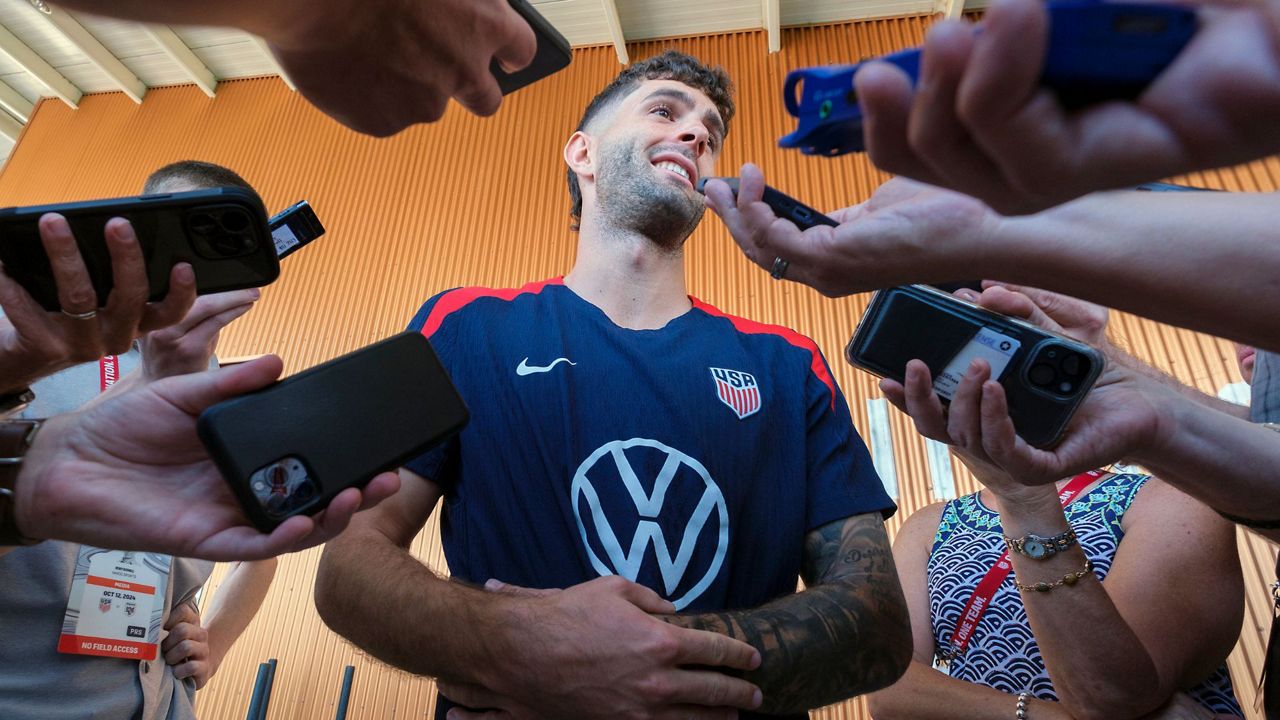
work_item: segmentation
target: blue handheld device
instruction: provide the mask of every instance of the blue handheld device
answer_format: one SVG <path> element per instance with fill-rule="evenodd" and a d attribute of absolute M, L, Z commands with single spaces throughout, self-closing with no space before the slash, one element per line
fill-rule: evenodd
<path fill-rule="evenodd" d="M 1170 64 L 1194 34 L 1197 25 L 1195 11 L 1167 5 L 1100 2 L 1096 0 L 1052 0 L 1048 4 L 1050 35 L 1041 84 L 1054 90 L 1066 107 L 1080 107 L 1108 100 L 1135 98 Z M 800 121 L 796 130 L 780 139 L 779 147 L 800 149 L 803 154 L 831 156 L 864 151 L 863 118 L 853 87 L 853 77 L 862 63 L 796 69 L 787 75 L 783 92 L 786 110 Z M 920 48 L 914 48 L 878 58 L 901 68 L 914 82 L 919 78 Z"/>

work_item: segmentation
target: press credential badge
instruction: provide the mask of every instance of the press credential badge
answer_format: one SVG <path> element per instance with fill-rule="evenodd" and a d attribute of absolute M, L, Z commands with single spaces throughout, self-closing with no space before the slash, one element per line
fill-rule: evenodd
<path fill-rule="evenodd" d="M 156 658 L 171 563 L 169 556 L 153 553 L 105 550 L 81 545 L 78 556 L 58 646 L 58 652 L 151 661 Z"/>

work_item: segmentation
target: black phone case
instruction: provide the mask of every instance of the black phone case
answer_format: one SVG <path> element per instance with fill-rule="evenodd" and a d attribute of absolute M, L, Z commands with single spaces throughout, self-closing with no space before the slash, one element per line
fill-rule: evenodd
<path fill-rule="evenodd" d="M 391 470 L 420 455 L 464 428 L 470 414 L 427 339 L 418 332 L 405 332 L 290 377 L 254 393 L 228 400 L 206 409 L 196 422 L 199 436 L 253 524 L 266 533 L 294 514 L 314 514 L 324 509 L 336 494 L 348 487 L 362 487 L 379 472 Z M 312 484 L 304 497 L 301 484 L 277 494 L 267 486 L 253 487 L 255 472 L 278 465 L 285 458 L 297 458 Z M 272 483 L 271 478 L 259 478 L 257 482 Z"/>
<path fill-rule="evenodd" d="M 1058 334 L 1050 333 L 1021 320 L 994 313 L 973 304 L 923 285 L 910 285 L 881 290 L 874 296 L 844 352 L 849 364 L 903 383 L 907 359 L 921 359 L 935 378 L 982 328 L 987 327 L 1017 339 L 1020 345 L 997 380 L 1004 386 L 1012 419 L 1018 435 L 1035 447 L 1051 447 L 1059 440 L 1074 412 L 1102 371 L 1105 362 L 1101 353 L 1086 344 Z M 1092 363 L 1091 369 L 1072 397 L 1063 397 L 1035 388 L 1027 377 L 1027 363 L 1041 344 L 1051 340 L 1087 356 Z M 926 323 L 919 322 L 922 312 L 930 316 Z"/>
<path fill-rule="evenodd" d="M 552 24 L 539 14 L 527 0 L 509 0 L 509 4 L 518 12 L 531 27 L 537 36 L 537 50 L 534 58 L 528 66 L 514 73 L 503 71 L 495 59 L 491 65 L 491 71 L 498 83 L 503 95 L 507 95 L 519 89 L 551 75 L 568 66 L 572 60 L 571 45 L 556 29 Z"/>
<path fill-rule="evenodd" d="M 104 236 L 104 225 L 113 217 L 124 217 L 132 223 L 145 259 L 151 300 L 160 300 L 167 293 L 171 268 L 179 262 L 191 262 L 199 294 L 204 294 L 267 285 L 278 277 L 279 265 L 269 232 L 265 210 L 258 198 L 240 188 L 230 187 L 179 193 L 169 193 L 113 199 L 0 209 L 0 259 L 7 274 L 21 284 L 47 311 L 60 309 L 56 285 L 39 233 L 38 220 L 44 213 L 56 212 L 67 218 L 97 294 L 99 307 L 104 305 L 113 286 L 112 267 Z"/>
<path fill-rule="evenodd" d="M 822 225 L 834 227 L 840 224 L 833 219 L 776 189 L 766 185 L 763 192 L 762 199 L 778 217 L 790 220 L 801 230 Z M 717 179 L 727 183 L 736 198 L 739 187 L 739 179 L 731 177 L 708 177 L 699 179 L 697 187 L 698 192 L 703 192 L 707 181 Z"/>

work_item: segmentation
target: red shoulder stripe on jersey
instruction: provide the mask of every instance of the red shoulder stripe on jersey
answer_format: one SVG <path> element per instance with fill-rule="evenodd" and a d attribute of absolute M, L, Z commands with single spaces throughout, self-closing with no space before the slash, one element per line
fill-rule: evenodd
<path fill-rule="evenodd" d="M 518 295 L 539 293 L 547 286 L 563 284 L 563 277 L 557 277 L 546 280 L 527 284 L 520 288 L 498 289 L 479 287 L 471 287 L 459 288 L 448 292 L 437 301 L 423 326 L 421 333 L 429 338 L 440 328 L 445 318 L 479 298 L 493 297 L 508 301 L 514 300 Z"/>
<path fill-rule="evenodd" d="M 811 370 L 820 381 L 827 386 L 831 394 L 831 410 L 835 409 L 836 388 L 834 382 L 823 361 L 819 349 L 813 340 L 786 327 L 758 322 L 728 314 L 691 296 L 690 300 L 695 308 L 713 316 L 727 318 L 738 331 L 747 334 L 770 334 L 780 337 L 793 346 L 809 351 L 811 355 Z"/>

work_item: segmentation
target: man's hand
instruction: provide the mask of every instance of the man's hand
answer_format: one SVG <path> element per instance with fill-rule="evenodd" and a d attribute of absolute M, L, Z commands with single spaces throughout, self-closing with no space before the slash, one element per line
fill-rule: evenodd
<path fill-rule="evenodd" d="M 886 63 L 873 63 L 858 72 L 853 82 L 865 117 L 865 135 L 871 160 L 882 170 L 970 193 L 1005 214 L 1033 212 L 1097 190 L 1124 187 L 1200 169 L 1231 165 L 1276 153 L 1280 145 L 1274 126 L 1280 115 L 1280 4 L 1273 0 L 1210 3 L 1200 6 L 1199 30 L 1176 59 L 1135 102 L 1109 102 L 1067 112 L 1054 94 L 1038 84 L 1048 46 L 1048 14 L 1041 0 L 1000 0 L 987 9 L 979 31 L 958 21 L 934 24 L 924 44 L 919 82 L 913 90 L 906 73 Z"/>
<path fill-rule="evenodd" d="M 252 288 L 200 296 L 183 319 L 174 325 L 147 333 L 140 340 L 143 376 L 146 381 L 207 370 L 216 346 L 220 331 L 236 319 L 248 312 L 261 295 L 257 288 Z"/>
<path fill-rule="evenodd" d="M 1050 450 L 1035 449 L 1015 434 L 1003 386 L 990 378 L 990 366 L 979 360 L 969 367 L 946 410 L 933 390 L 930 374 L 924 363 L 914 359 L 907 367 L 905 387 L 891 380 L 882 380 L 880 385 L 889 401 L 912 417 L 920 434 L 955 446 L 969 458 L 1001 472 L 991 477 L 997 488 L 1013 491 L 1012 482 L 1038 486 L 1127 458 L 1154 444 L 1159 430 L 1159 413 L 1152 396 L 1164 390 L 1117 364 L 1109 364 L 1077 410 L 1060 443 Z M 1028 297 L 995 285 L 984 291 L 978 301 L 986 309 L 1023 319 L 1052 332 L 1062 332 L 1062 328 Z"/>
<path fill-rule="evenodd" d="M 257 31 L 269 40 L 277 58 L 300 92 L 322 111 L 356 131 L 377 136 L 390 136 L 413 124 L 439 120 L 451 97 L 477 115 L 490 115 L 497 111 L 503 97 L 489 66 L 495 58 L 509 72 L 529 65 L 536 53 L 536 38 L 531 28 L 506 0 L 393 0 L 371 4 L 360 0 L 326 4 L 322 11 L 307 5 L 289 22 L 275 22 Z"/>
<path fill-rule="evenodd" d="M 750 645 L 715 633 L 674 627 L 649 615 L 674 613 L 674 606 L 647 588 L 612 575 L 558 591 L 536 591 L 504 585 L 486 585 L 488 589 L 510 595 L 519 601 L 516 621 L 526 626 L 522 639 L 504 650 L 508 661 L 491 673 L 484 686 L 441 681 L 441 692 L 452 701 L 474 708 L 487 708 L 498 717 L 525 718 L 725 718 L 733 715 L 733 708 L 754 709 L 763 701 L 757 687 L 725 672 L 753 670 L 761 663 L 759 653 Z M 449 716 L 457 720 L 483 715 L 455 709 Z"/>
<path fill-rule="evenodd" d="M 748 163 L 742 167 L 737 201 L 727 185 L 715 180 L 705 187 L 708 206 L 721 217 L 741 249 L 756 264 L 769 270 L 777 257 L 789 262 L 785 278 L 811 286 L 826 296 L 835 297 L 911 282 L 936 282 L 982 277 L 982 272 L 967 269 L 982 267 L 981 242 L 1000 220 L 989 207 L 965 195 L 903 179 L 893 179 L 879 187 L 865 203 L 829 213 L 839 227 L 819 226 L 801 232 L 791 221 L 778 218 L 762 199 L 765 180 L 759 168 Z"/>
<path fill-rule="evenodd" d="M 180 320 L 195 300 L 195 279 L 191 266 L 185 263 L 177 264 L 170 273 L 170 291 L 161 302 L 148 302 L 150 291 L 144 259 L 131 223 L 121 218 L 111 219 L 103 230 L 112 265 L 113 285 L 105 306 L 98 308 L 97 295 L 66 219 L 50 212 L 39 219 L 39 231 L 57 285 L 59 301 L 64 312 L 44 310 L 18 283 L 0 271 L 0 303 L 8 321 L 0 325 L 0 389 L 8 393 L 47 375 L 82 362 L 93 361 L 105 355 L 124 353 L 138 334 L 165 327 Z M 82 320 L 66 313 L 95 315 Z"/>
<path fill-rule="evenodd" d="M 269 356 L 235 367 L 165 379 L 97 401 L 80 410 L 47 420 L 26 457 L 16 485 L 16 520 L 26 537 L 57 539 L 111 548 L 156 551 L 187 557 L 224 560 L 264 558 L 318 544 L 342 531 L 356 511 L 379 502 L 397 491 L 400 482 L 394 473 L 379 474 L 362 491 L 349 487 L 316 517 L 296 516 L 288 519 L 267 536 L 251 526 L 195 433 L 199 412 L 216 403 L 266 386 L 278 377 L 283 368 L 279 357 Z"/>
<path fill-rule="evenodd" d="M 202 689 L 216 672 L 222 658 L 211 651 L 208 632 L 202 625 L 199 611 L 189 603 L 183 603 L 172 611 L 164 627 L 168 634 L 160 646 L 165 662 L 173 668 L 174 677 L 179 680 L 191 677 L 197 690 Z"/>

